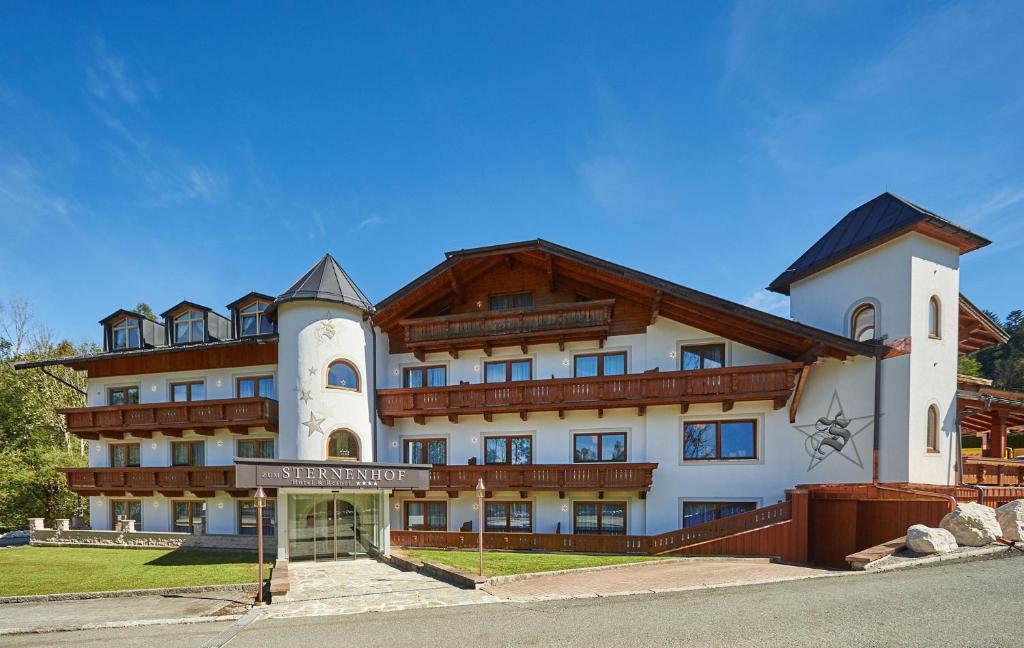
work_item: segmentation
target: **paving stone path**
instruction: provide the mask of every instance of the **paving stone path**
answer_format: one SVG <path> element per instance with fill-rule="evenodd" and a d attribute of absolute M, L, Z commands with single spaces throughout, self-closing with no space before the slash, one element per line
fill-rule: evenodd
<path fill-rule="evenodd" d="M 483 591 L 461 589 L 415 572 L 404 572 L 372 560 L 362 560 L 319 563 L 301 562 L 289 564 L 290 592 L 284 597 L 279 597 L 267 608 L 265 616 L 275 618 L 307 616 L 352 614 L 373 611 L 387 611 L 496 602 L 497 598 Z"/>

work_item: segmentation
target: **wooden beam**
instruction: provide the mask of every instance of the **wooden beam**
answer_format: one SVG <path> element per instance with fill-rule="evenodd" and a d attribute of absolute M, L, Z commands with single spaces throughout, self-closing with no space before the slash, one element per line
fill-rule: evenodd
<path fill-rule="evenodd" d="M 810 370 L 810 365 L 805 365 L 801 370 L 798 378 L 797 383 L 791 403 L 789 413 L 789 417 L 790 423 L 795 423 L 798 410 Z"/>
<path fill-rule="evenodd" d="M 133 437 L 140 438 L 144 438 L 151 439 L 154 433 L 150 430 L 133 430 L 129 432 Z"/>
<path fill-rule="evenodd" d="M 454 424 L 458 424 L 459 420 L 459 418 L 457 414 L 449 414 L 447 418 L 448 418 L 449 422 L 450 422 Z"/>
<path fill-rule="evenodd" d="M 734 406 L 734 400 L 722 400 L 722 411 L 727 412 L 732 410 Z"/>
<path fill-rule="evenodd" d="M 773 400 L 773 409 L 778 410 L 784 407 L 788 401 L 788 398 L 784 397 L 778 397 Z"/>
<path fill-rule="evenodd" d="M 524 410 L 519 412 L 520 419 L 524 422 L 528 420 L 528 412 Z"/>
<path fill-rule="evenodd" d="M 425 498 L 426 492 L 427 491 L 419 490 L 414 490 L 413 492 L 414 498 L 421 499 Z"/>
<path fill-rule="evenodd" d="M 599 500 L 603 500 L 604 498 L 604 491 L 598 491 L 598 498 Z"/>
<path fill-rule="evenodd" d="M 446 492 L 449 499 L 455 499 L 459 497 L 459 492 L 456 490 L 448 490 Z"/>
<path fill-rule="evenodd" d="M 389 416 L 381 415 L 380 418 L 383 424 L 390 427 L 394 425 L 394 416 Z"/>
<path fill-rule="evenodd" d="M 249 435 L 249 428 L 246 426 L 230 426 L 227 428 L 232 434 L 245 435 Z"/>
<path fill-rule="evenodd" d="M 688 402 L 684 402 L 680 404 L 680 414 L 686 414 L 688 411 L 689 407 L 689 403 Z"/>
<path fill-rule="evenodd" d="M 650 321 L 649 324 L 653 326 L 655 324 L 660 312 L 661 303 L 663 294 L 661 290 L 657 290 L 655 294 L 654 300 L 652 305 Z"/>
<path fill-rule="evenodd" d="M 564 409 L 559 409 L 558 412 L 559 419 L 565 419 L 566 414 Z"/>
<path fill-rule="evenodd" d="M 483 417 L 487 423 L 493 422 L 493 414 L 489 412 L 483 414 Z"/>
<path fill-rule="evenodd" d="M 558 490 L 559 499 L 565 499 L 565 491 L 561 490 L 559 492 Z"/>
<path fill-rule="evenodd" d="M 466 297 L 464 286 L 459 282 L 452 268 L 447 271 L 447 275 L 453 292 L 461 303 L 465 303 Z"/>
<path fill-rule="evenodd" d="M 645 500 L 647 495 L 647 491 L 640 491 L 639 493 L 639 497 L 641 500 Z"/>
<path fill-rule="evenodd" d="M 415 423 L 421 425 L 425 425 L 425 416 L 423 415 L 414 415 L 413 419 Z"/>
<path fill-rule="evenodd" d="M 412 349 L 412 352 L 415 358 L 420 361 L 425 361 L 425 354 L 422 348 L 417 347 Z"/>
<path fill-rule="evenodd" d="M 106 431 L 99 432 L 100 437 L 107 439 L 119 440 L 124 438 L 124 432 Z"/>
<path fill-rule="evenodd" d="M 641 406 L 637 408 L 637 412 L 638 416 L 644 416 L 646 413 L 646 406 Z"/>
<path fill-rule="evenodd" d="M 810 364 L 816 361 L 822 354 L 825 348 L 824 343 L 817 343 L 809 349 L 795 358 L 794 362 L 801 362 L 806 364 Z"/>
<path fill-rule="evenodd" d="M 528 492 L 524 490 L 520 490 L 519 493 L 521 499 L 526 499 L 527 497 Z"/>
<path fill-rule="evenodd" d="M 547 264 L 548 290 L 554 293 L 556 280 L 555 278 L 554 256 L 548 253 L 547 258 Z"/>
<path fill-rule="evenodd" d="M 523 354 L 529 353 L 528 352 L 528 342 L 525 338 L 520 341 L 520 348 Z"/>
<path fill-rule="evenodd" d="M 165 436 L 179 438 L 183 438 L 184 430 L 176 430 L 164 429 L 159 432 Z"/>
<path fill-rule="evenodd" d="M 451 358 L 456 359 L 460 358 L 459 357 L 459 352 L 457 347 L 453 346 L 449 346 L 448 348 L 448 352 Z"/>
<path fill-rule="evenodd" d="M 198 428 L 193 430 L 195 434 L 205 436 L 215 436 L 215 429 L 210 429 Z"/>
<path fill-rule="evenodd" d="M 492 345 L 490 342 L 485 342 L 484 345 L 483 350 L 485 354 L 487 357 L 491 357 L 493 352 Z"/>

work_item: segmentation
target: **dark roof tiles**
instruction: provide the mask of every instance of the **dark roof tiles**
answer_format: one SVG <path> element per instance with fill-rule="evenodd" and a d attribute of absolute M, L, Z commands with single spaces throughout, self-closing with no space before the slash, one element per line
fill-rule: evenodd
<path fill-rule="evenodd" d="M 268 313 L 274 312 L 280 304 L 292 301 L 319 300 L 341 303 L 356 307 L 366 312 L 373 312 L 374 307 L 364 294 L 330 254 L 325 254 L 325 256 L 288 289 L 277 297 L 268 309 Z"/>

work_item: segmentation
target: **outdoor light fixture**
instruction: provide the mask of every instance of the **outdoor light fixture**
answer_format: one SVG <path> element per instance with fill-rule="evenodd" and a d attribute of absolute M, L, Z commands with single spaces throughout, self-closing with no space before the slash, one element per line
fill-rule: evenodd
<path fill-rule="evenodd" d="M 562 504 L 561 506 L 561 510 L 566 513 L 569 509 L 568 504 Z"/>
<path fill-rule="evenodd" d="M 157 449 L 157 445 L 159 445 L 155 442 L 152 442 L 151 445 L 151 449 Z"/>
<path fill-rule="evenodd" d="M 566 367 L 570 366 L 570 359 L 567 357 L 565 357 L 562 361 L 562 365 Z"/>
<path fill-rule="evenodd" d="M 223 381 L 220 379 L 218 379 L 215 384 L 219 388 L 223 386 Z"/>
<path fill-rule="evenodd" d="M 223 509 L 224 507 L 224 503 L 222 502 L 218 502 L 217 507 L 219 509 Z"/>
<path fill-rule="evenodd" d="M 159 503 L 158 501 L 154 501 L 153 503 L 153 507 L 155 508 L 159 508 Z"/>
<path fill-rule="evenodd" d="M 397 448 L 398 446 L 399 445 L 397 440 L 392 440 L 391 443 L 391 447 L 393 448 Z"/>
<path fill-rule="evenodd" d="M 474 444 L 475 444 L 478 442 L 478 438 L 476 437 L 472 437 L 471 439 L 471 443 Z"/>
<path fill-rule="evenodd" d="M 151 384 L 151 392 L 155 392 L 157 391 L 157 387 L 154 383 L 152 386 Z"/>
<path fill-rule="evenodd" d="M 480 366 L 481 365 L 478 364 L 474 365 L 473 369 L 475 372 L 479 372 L 480 370 Z"/>
<path fill-rule="evenodd" d="M 398 510 L 400 510 L 400 503 L 398 502 L 397 501 L 394 505 L 394 509 L 397 511 Z"/>
<path fill-rule="evenodd" d="M 216 444 L 218 448 L 219 447 L 223 447 L 224 443 L 224 441 L 222 440 L 218 440 Z"/>
<path fill-rule="evenodd" d="M 677 357 L 677 353 L 674 349 L 670 351 L 668 355 L 669 358 L 674 359 Z"/>

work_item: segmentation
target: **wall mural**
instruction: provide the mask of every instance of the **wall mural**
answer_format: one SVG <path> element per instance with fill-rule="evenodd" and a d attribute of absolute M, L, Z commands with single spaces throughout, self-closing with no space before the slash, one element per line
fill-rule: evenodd
<path fill-rule="evenodd" d="M 865 467 L 856 442 L 857 436 L 871 427 L 874 419 L 873 413 L 860 416 L 848 416 L 837 391 L 835 390 L 826 413 L 813 423 L 792 426 L 806 437 L 804 446 L 810 458 L 807 470 L 811 471 L 821 463 L 836 454 L 859 468 Z"/>

